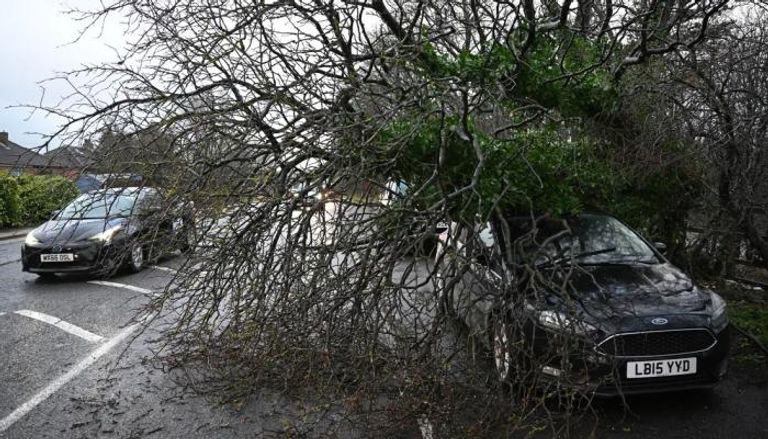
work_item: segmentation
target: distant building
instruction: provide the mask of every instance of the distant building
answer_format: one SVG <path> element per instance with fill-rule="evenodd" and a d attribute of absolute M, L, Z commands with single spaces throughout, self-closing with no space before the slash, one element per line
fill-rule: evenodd
<path fill-rule="evenodd" d="M 90 151 L 90 142 L 88 142 L 83 147 L 69 146 L 62 146 L 44 153 L 41 155 L 60 166 L 72 169 L 82 170 L 88 168 L 92 165 L 92 161 L 86 151 Z"/>
<path fill-rule="evenodd" d="M 32 149 L 26 148 L 10 140 L 8 132 L 0 131 L 0 171 L 4 171 L 16 176 L 20 175 L 24 173 L 31 174 L 53 174 L 65 176 L 74 179 L 79 175 L 81 167 L 75 163 L 62 160 L 55 156 L 41 155 Z"/>

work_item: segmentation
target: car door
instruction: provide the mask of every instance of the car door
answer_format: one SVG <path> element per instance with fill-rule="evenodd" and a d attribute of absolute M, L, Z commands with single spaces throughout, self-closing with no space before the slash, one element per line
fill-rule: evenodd
<path fill-rule="evenodd" d="M 452 288 L 450 305 L 460 319 L 465 322 L 473 335 L 480 335 L 488 332 L 491 314 L 497 305 L 504 291 L 503 279 L 499 269 L 494 262 L 494 254 L 496 247 L 491 226 L 487 223 L 482 223 L 476 226 L 476 233 L 471 234 L 454 224 L 453 229 L 443 232 L 440 251 L 448 251 L 444 259 L 451 258 L 455 268 L 454 277 L 454 284 Z M 456 235 L 447 239 L 445 235 L 451 236 L 452 231 Z M 475 239 L 474 243 L 469 243 L 468 239 Z"/>
<path fill-rule="evenodd" d="M 172 217 L 165 212 L 162 197 L 160 193 L 156 191 L 147 191 L 142 194 L 137 203 L 137 214 L 141 227 L 140 235 L 144 245 L 148 252 L 149 258 L 156 258 L 168 252 L 172 246 L 173 236 L 173 224 Z"/>

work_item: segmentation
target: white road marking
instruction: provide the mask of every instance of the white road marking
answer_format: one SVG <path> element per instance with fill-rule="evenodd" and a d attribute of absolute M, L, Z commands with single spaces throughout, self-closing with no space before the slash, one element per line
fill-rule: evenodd
<path fill-rule="evenodd" d="M 125 289 L 141 293 L 146 295 L 153 296 L 158 296 L 158 294 L 152 290 L 121 283 L 107 281 L 94 280 L 90 281 L 87 281 L 87 283 L 97 285 L 119 288 Z"/>
<path fill-rule="evenodd" d="M 23 404 L 17 408 L 7 416 L 0 421 L 0 434 L 6 430 L 36 407 L 93 364 L 101 357 L 107 353 L 117 345 L 124 340 L 139 327 L 142 323 L 136 323 L 124 329 L 114 337 L 103 344 L 65 373 L 57 378 Z"/>
<path fill-rule="evenodd" d="M 156 265 L 151 265 L 150 268 L 162 271 L 171 272 L 169 273 L 177 274 L 178 272 L 178 270 L 168 267 Z"/>
<path fill-rule="evenodd" d="M 8 261 L 0 262 L 0 266 L 3 266 L 19 262 L 21 261 L 20 257 L 19 259 L 16 259 Z"/>
<path fill-rule="evenodd" d="M 0 312 L 0 317 L 6 314 L 5 312 Z"/>
<path fill-rule="evenodd" d="M 103 337 L 88 331 L 73 324 L 67 322 L 57 317 L 35 311 L 27 310 L 20 310 L 13 313 L 24 316 L 36 320 L 49 324 L 71 334 L 82 338 L 90 342 L 98 342 L 103 340 Z"/>

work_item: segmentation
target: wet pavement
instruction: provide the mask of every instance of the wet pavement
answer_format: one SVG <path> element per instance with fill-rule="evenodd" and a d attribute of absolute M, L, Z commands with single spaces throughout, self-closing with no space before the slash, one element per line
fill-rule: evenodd
<path fill-rule="evenodd" d="M 357 436 L 326 413 L 316 412 L 311 404 L 295 399 L 288 399 L 279 392 L 261 391 L 237 407 L 219 404 L 216 398 L 203 397 L 188 387 L 189 381 L 181 371 L 169 373 L 156 368 L 149 342 L 155 335 L 151 328 L 144 331 L 134 325 L 134 319 L 155 293 L 163 290 L 174 278 L 174 268 L 184 263 L 181 256 L 166 258 L 136 274 L 120 274 L 108 280 L 109 285 L 95 278 L 73 276 L 47 281 L 20 270 L 19 249 L 23 239 L 0 241 L 0 438 L 92 438 L 96 437 L 137 438 L 141 437 L 190 438 L 284 437 L 288 435 L 339 434 L 349 437 Z M 48 319 L 42 321 L 28 315 Z"/>
<path fill-rule="evenodd" d="M 627 408 L 618 400 L 598 401 L 594 406 L 600 421 L 597 437 L 658 438 L 768 438 L 768 365 L 766 357 L 755 355 L 754 349 L 744 338 L 736 336 L 728 376 L 712 390 L 636 396 L 627 400 Z M 586 433 L 587 421 L 580 431 Z"/>
<path fill-rule="evenodd" d="M 138 310 L 149 301 L 151 292 L 161 290 L 173 279 L 174 271 L 148 268 L 138 274 L 117 276 L 109 280 L 117 284 L 136 287 L 140 290 L 90 283 L 88 278 L 63 278 L 48 283 L 22 271 L 18 257 L 21 240 L 0 242 L 0 438 L 227 438 L 250 437 L 360 437 L 359 430 L 341 420 L 340 409 L 320 410 L 309 401 L 290 399 L 279 392 L 264 390 L 238 405 L 222 405 L 214 398 L 205 398 L 192 391 L 190 382 L 181 370 L 167 372 L 156 368 L 146 342 L 153 334 L 133 331 L 132 320 Z M 725 381 L 711 392 L 690 392 L 636 397 L 627 401 L 628 408 L 619 400 L 598 401 L 594 406 L 594 415 L 587 415 L 571 429 L 574 437 L 743 438 L 768 438 L 768 373 L 764 357 L 737 356 Z M 183 263 L 180 256 L 159 261 L 159 265 L 173 269 Z M 26 314 L 50 316 L 49 322 L 31 318 Z M 420 437 L 418 427 L 404 437 Z M 437 438 L 441 427 L 435 424 Z"/>

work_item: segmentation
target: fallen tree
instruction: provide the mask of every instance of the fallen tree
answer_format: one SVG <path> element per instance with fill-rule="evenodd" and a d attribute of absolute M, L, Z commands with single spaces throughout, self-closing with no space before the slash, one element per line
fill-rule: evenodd
<path fill-rule="evenodd" d="M 473 430 L 484 435 L 501 425 L 509 432 L 543 422 L 556 434 L 568 434 L 570 417 L 590 396 L 572 388 L 559 398 L 564 417 L 550 412 L 549 393 L 537 391 L 542 363 L 526 364 L 528 375 L 513 398 L 487 382 L 487 359 L 466 334 L 451 339 L 448 328 L 455 328 L 442 302 L 455 283 L 442 281 L 442 261 L 432 262 L 428 243 L 441 223 L 451 221 L 477 242 L 481 222 L 502 218 L 505 208 L 562 216 L 592 204 L 616 206 L 637 180 L 618 172 L 616 140 L 598 128 L 619 125 L 622 99 L 619 83 L 635 65 L 703 43 L 711 23 L 728 2 L 537 2 L 359 1 L 337 2 L 155 1 L 113 0 L 97 11 L 81 13 L 95 27 L 115 16 L 127 18 L 133 39 L 118 61 L 73 73 L 89 79 L 72 99 L 52 110 L 70 115 L 58 136 L 89 136 L 99 133 L 122 133 L 135 150 L 152 149 L 140 167 L 160 176 L 174 198 L 197 208 L 199 244 L 174 286 L 153 304 L 166 317 L 159 357 L 172 365 L 207 365 L 202 370 L 243 391 L 265 383 L 293 390 L 311 389 L 329 399 L 341 398 L 367 414 L 372 431 L 383 435 L 424 414 L 440 421 L 449 436 Z M 461 273 L 488 249 L 470 245 L 450 268 Z M 538 278 L 539 286 L 567 299 L 568 287 Z M 537 266 L 530 261 L 519 268 L 536 278 Z M 566 335 L 550 354 L 574 344 Z M 523 296 L 512 291 L 509 300 L 521 302 Z M 455 416 L 471 406 L 472 417 Z M 113 137 L 109 150 L 123 150 Z"/>

